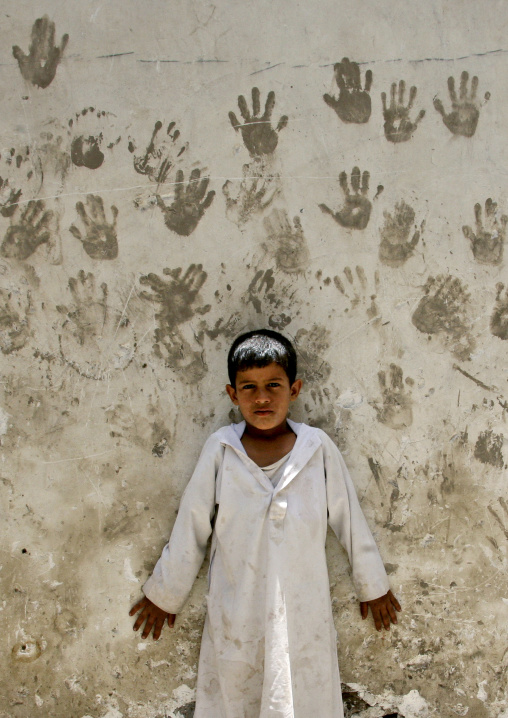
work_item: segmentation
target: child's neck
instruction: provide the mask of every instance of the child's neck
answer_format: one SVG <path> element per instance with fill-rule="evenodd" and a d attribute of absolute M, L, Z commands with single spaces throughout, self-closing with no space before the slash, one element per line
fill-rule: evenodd
<path fill-rule="evenodd" d="M 247 424 L 241 439 L 242 444 L 248 456 L 259 466 L 269 466 L 282 458 L 286 455 L 291 452 L 296 440 L 296 436 L 287 422 L 285 420 L 281 425 L 267 430 L 261 430 Z"/>

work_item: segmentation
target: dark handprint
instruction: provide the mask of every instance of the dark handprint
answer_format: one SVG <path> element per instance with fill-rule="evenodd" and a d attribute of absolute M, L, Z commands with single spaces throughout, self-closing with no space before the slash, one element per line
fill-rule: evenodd
<path fill-rule="evenodd" d="M 452 104 L 452 111 L 446 115 L 442 101 L 436 98 L 434 100 L 434 107 L 441 114 L 444 123 L 453 134 L 468 137 L 472 137 L 476 130 L 479 118 L 479 111 L 480 105 L 476 97 L 478 85 L 478 76 L 473 76 L 471 83 L 471 90 L 468 97 L 468 86 L 469 75 L 467 71 L 463 71 L 461 75 L 459 97 L 458 99 L 455 89 L 455 80 L 451 75 L 448 79 L 448 88 L 450 97 Z M 490 93 L 486 92 L 484 98 L 486 102 L 490 97 Z"/>
<path fill-rule="evenodd" d="M 210 311 L 210 305 L 198 307 L 193 306 L 199 298 L 199 292 L 207 277 L 200 264 L 191 264 L 182 277 L 182 268 L 173 269 L 165 268 L 162 273 L 170 279 L 165 280 L 153 273 L 140 277 L 140 283 L 150 288 L 152 292 L 141 292 L 141 297 L 157 305 L 160 309 L 155 315 L 157 325 L 154 336 L 155 342 L 153 346 L 155 354 L 165 361 L 166 365 L 178 370 L 185 370 L 188 381 L 199 380 L 206 370 L 202 355 L 202 346 L 197 342 L 193 332 L 188 341 L 184 335 L 182 326 L 196 314 L 202 315 Z"/>
<path fill-rule="evenodd" d="M 378 378 L 382 393 L 382 400 L 370 402 L 374 407 L 376 411 L 378 421 L 389 426 L 393 429 L 400 429 L 410 427 L 413 420 L 412 407 L 412 403 L 410 395 L 406 390 L 403 383 L 403 373 L 399 365 L 390 364 L 389 382 L 387 382 L 386 371 L 378 371 Z M 411 388 L 414 384 L 414 380 L 406 376 L 405 383 Z"/>
<path fill-rule="evenodd" d="M 493 335 L 503 340 L 508 340 L 508 289 L 505 290 L 505 286 L 502 282 L 496 283 L 496 303 L 490 319 L 490 330 Z"/>
<path fill-rule="evenodd" d="M 45 203 L 41 200 L 27 202 L 29 203 L 16 224 L 11 219 L 11 224 L 6 233 L 0 248 L 0 254 L 4 257 L 22 260 L 26 259 L 35 252 L 38 246 L 49 241 L 50 235 L 48 225 L 53 217 L 53 212 L 49 210 L 45 211 Z M 39 218 L 42 212 L 42 217 Z"/>
<path fill-rule="evenodd" d="M 390 106 L 387 108 L 386 99 L 386 93 L 381 93 L 383 107 L 384 127 L 385 136 L 390 141 L 396 143 L 408 141 L 417 128 L 418 124 L 425 114 L 425 110 L 420 111 L 414 122 L 411 121 L 409 117 L 410 110 L 412 109 L 417 92 L 415 85 L 410 88 L 409 99 L 407 106 L 403 105 L 406 86 L 404 80 L 400 80 L 398 91 L 398 99 L 396 99 L 396 92 L 397 88 L 396 83 L 392 83 L 390 97 Z"/>
<path fill-rule="evenodd" d="M 14 294 L 7 290 L 0 288 L 0 351 L 4 354 L 9 354 L 24 347 L 30 337 L 29 316 L 31 309 L 31 300 L 30 293 L 27 294 L 26 302 L 22 300 L 22 295 Z"/>
<path fill-rule="evenodd" d="M 18 202 L 22 194 L 22 190 L 16 190 L 10 187 L 9 186 L 9 179 L 4 180 L 0 176 L 0 214 L 4 217 L 11 217 L 17 209 Z"/>
<path fill-rule="evenodd" d="M 479 203 L 475 204 L 474 210 L 476 223 L 476 232 L 469 226 L 463 226 L 462 229 L 465 236 L 471 243 L 474 258 L 480 263 L 487 264 L 499 265 L 502 261 L 508 216 L 502 215 L 499 222 L 497 216 L 497 203 L 488 198 L 485 203 L 485 226 L 482 220 L 482 209 Z"/>
<path fill-rule="evenodd" d="M 157 204 L 163 212 L 166 226 L 180 235 L 189 236 L 197 226 L 205 211 L 211 204 L 215 195 L 215 191 L 206 192 L 209 182 L 208 176 L 201 179 L 201 173 L 199 169 L 193 169 L 187 187 L 185 187 L 183 171 L 179 170 L 176 174 L 176 181 L 173 201 L 170 206 L 165 205 L 160 195 L 156 196 Z"/>
<path fill-rule="evenodd" d="M 327 94 L 323 96 L 324 101 L 334 110 L 343 122 L 352 123 L 365 123 L 369 120 L 371 113 L 371 99 L 369 94 L 373 77 L 371 69 L 365 72 L 365 86 L 362 91 L 359 65 L 355 62 L 350 62 L 348 58 L 343 58 L 341 62 L 334 65 L 335 78 L 339 91 L 339 98 Z"/>
<path fill-rule="evenodd" d="M 287 126 L 288 119 L 286 115 L 281 116 L 275 131 L 271 125 L 271 118 L 275 104 L 275 93 L 270 91 L 267 97 L 264 114 L 260 117 L 260 90 L 255 86 L 252 90 L 252 101 L 253 111 L 251 116 L 244 95 L 239 95 L 238 104 L 241 115 L 245 121 L 243 126 L 238 120 L 234 112 L 229 112 L 229 119 L 235 131 L 240 130 L 245 145 L 252 157 L 273 153 L 278 143 L 278 133 Z"/>
<path fill-rule="evenodd" d="M 269 216 L 265 218 L 263 222 L 267 235 L 266 250 L 275 257 L 277 268 L 287 273 L 296 273 L 303 272 L 307 269 L 310 258 L 309 252 L 299 217 L 295 216 L 291 225 L 286 210 L 273 209 Z"/>
<path fill-rule="evenodd" d="M 163 125 L 162 121 L 156 121 L 151 138 L 144 155 L 134 155 L 134 169 L 140 174 L 147 175 L 150 179 L 158 184 L 163 184 L 166 180 L 176 158 L 180 157 L 187 148 L 188 144 L 184 144 L 180 147 L 176 144 L 181 132 L 175 128 L 175 122 L 170 122 L 166 130 L 165 137 L 159 133 Z M 130 140 L 128 148 L 131 153 L 134 153 L 136 148 L 132 140 Z"/>
<path fill-rule="evenodd" d="M 235 196 L 230 189 L 234 186 L 230 179 L 226 181 L 222 188 L 226 203 L 226 215 L 241 228 L 254 214 L 260 213 L 271 204 L 274 198 L 281 190 L 278 174 L 266 174 L 263 161 L 258 158 L 243 166 L 243 178 Z"/>
<path fill-rule="evenodd" d="M 401 266 L 412 256 L 420 238 L 420 230 L 414 225 L 415 215 L 414 209 L 402 200 L 398 203 L 396 203 L 393 214 L 386 211 L 384 212 L 385 222 L 380 231 L 381 237 L 381 241 L 379 249 L 379 257 L 381 261 L 388 266 L 397 267 Z M 419 229 L 423 230 L 424 222 L 422 222 Z M 412 229 L 414 230 L 411 240 L 409 239 Z"/>
<path fill-rule="evenodd" d="M 113 217 L 112 223 L 107 223 L 102 197 L 89 194 L 87 198 L 87 210 L 82 202 L 76 202 L 76 208 L 85 228 L 85 234 L 84 238 L 78 227 L 71 225 L 70 230 L 74 237 L 81 242 L 86 253 L 93 259 L 115 259 L 118 255 L 118 245 L 116 227 L 118 212 L 116 206 L 112 205 L 111 210 Z"/>
<path fill-rule="evenodd" d="M 62 35 L 60 47 L 54 46 L 55 34 L 55 25 L 46 15 L 41 18 L 37 19 L 32 27 L 31 42 L 28 56 L 23 52 L 20 47 L 16 45 L 12 48 L 13 56 L 18 62 L 21 73 L 24 79 L 43 89 L 49 86 L 55 76 L 58 65 L 69 38 L 67 34 Z"/>
<path fill-rule="evenodd" d="M 351 174 L 351 186 L 353 190 L 353 194 L 350 193 L 346 171 L 341 172 L 339 176 L 339 182 L 345 197 L 344 206 L 338 212 L 334 212 L 325 204 L 318 205 L 322 211 L 331 215 L 341 226 L 354 229 L 364 229 L 369 222 L 372 204 L 367 195 L 369 188 L 370 175 L 368 171 L 364 171 L 362 176 L 359 167 L 354 167 Z M 383 190 L 381 184 L 378 188 L 378 194 Z"/>

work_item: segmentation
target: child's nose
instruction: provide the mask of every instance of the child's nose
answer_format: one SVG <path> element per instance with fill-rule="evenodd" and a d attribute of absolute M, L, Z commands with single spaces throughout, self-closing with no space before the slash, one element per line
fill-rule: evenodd
<path fill-rule="evenodd" d="M 269 401 L 269 393 L 264 389 L 259 389 L 256 396 L 256 402 L 260 403 L 264 403 L 268 401 Z"/>

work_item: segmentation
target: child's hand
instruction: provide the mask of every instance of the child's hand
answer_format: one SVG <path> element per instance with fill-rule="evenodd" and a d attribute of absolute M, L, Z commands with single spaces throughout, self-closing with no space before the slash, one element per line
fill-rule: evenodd
<path fill-rule="evenodd" d="M 140 612 L 132 629 L 137 631 L 146 620 L 142 635 L 143 640 L 148 637 L 153 627 L 153 639 L 156 640 L 159 638 L 166 619 L 170 627 L 174 626 L 175 615 L 164 611 L 157 606 L 145 596 L 143 599 L 133 606 L 129 613 L 130 617 L 136 613 Z"/>
<path fill-rule="evenodd" d="M 376 629 L 380 631 L 383 625 L 386 630 L 390 630 L 390 621 L 397 625 L 397 617 L 394 609 L 401 612 L 401 606 L 390 590 L 385 595 L 367 602 L 360 602 L 360 607 L 362 619 L 366 619 L 368 615 L 368 610 L 370 606 Z"/>

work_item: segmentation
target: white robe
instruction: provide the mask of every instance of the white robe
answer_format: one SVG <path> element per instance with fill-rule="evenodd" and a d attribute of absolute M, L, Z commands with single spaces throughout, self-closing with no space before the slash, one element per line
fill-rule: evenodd
<path fill-rule="evenodd" d="M 364 602 L 386 594 L 390 586 L 375 543 L 362 512 L 350 477 L 339 450 L 322 430 L 289 421 L 297 439 L 277 487 L 247 455 L 240 441 L 246 422 L 218 429 L 206 442 L 191 479 L 183 495 L 171 537 L 143 590 L 147 597 L 166 612 L 180 613 L 204 558 L 216 508 L 217 514 L 212 538 L 206 618 L 199 661 L 195 718 L 342 718 L 343 712 L 325 549 L 327 520 L 348 554 L 358 599 Z"/>

